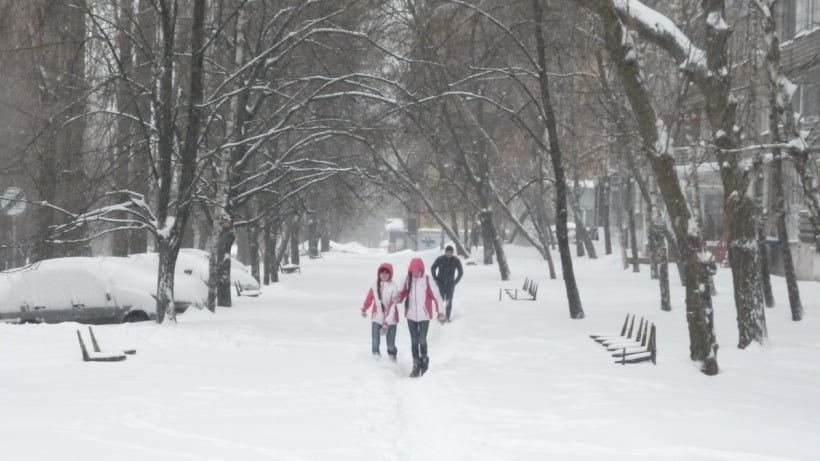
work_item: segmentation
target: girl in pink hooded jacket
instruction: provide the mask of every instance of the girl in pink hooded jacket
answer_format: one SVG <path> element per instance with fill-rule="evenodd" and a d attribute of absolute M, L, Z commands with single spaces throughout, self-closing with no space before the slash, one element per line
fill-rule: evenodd
<path fill-rule="evenodd" d="M 374 356 L 380 356 L 380 335 L 386 335 L 387 347 L 388 354 L 392 360 L 396 361 L 397 350 L 395 343 L 396 330 L 399 319 L 397 305 L 399 293 L 399 287 L 393 280 L 393 266 L 388 263 L 382 263 L 378 269 L 376 283 L 369 289 L 361 311 L 362 317 L 367 317 L 367 311 L 372 309 L 371 320 L 372 352 Z"/>
<path fill-rule="evenodd" d="M 424 264 L 421 258 L 413 258 L 410 263 L 408 274 L 399 297 L 399 302 L 405 301 L 405 315 L 410 331 L 413 361 L 414 365 L 410 377 L 418 377 L 426 373 L 429 363 L 429 359 L 427 355 L 427 334 L 430 322 L 434 317 L 433 308 L 434 304 L 440 321 L 444 318 L 444 313 L 439 310 L 442 303 L 436 285 L 430 281 L 430 277 L 424 274 Z"/>

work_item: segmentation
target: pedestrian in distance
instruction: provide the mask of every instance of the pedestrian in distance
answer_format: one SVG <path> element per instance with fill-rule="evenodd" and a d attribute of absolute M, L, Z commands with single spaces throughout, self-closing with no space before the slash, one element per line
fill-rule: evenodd
<path fill-rule="evenodd" d="M 418 377 L 424 375 L 428 369 L 429 365 L 427 338 L 430 322 L 434 317 L 434 305 L 440 321 L 444 320 L 445 316 L 441 309 L 441 301 L 438 291 L 428 276 L 424 274 L 425 267 L 421 258 L 413 258 L 410 263 L 407 277 L 399 297 L 399 302 L 405 302 L 405 314 L 410 332 L 413 367 L 410 377 Z"/>
<path fill-rule="evenodd" d="M 372 353 L 375 357 L 380 357 L 380 336 L 386 336 L 387 352 L 391 360 L 395 361 L 397 357 L 397 349 L 395 343 L 397 325 L 399 321 L 398 302 L 400 293 L 398 284 L 393 281 L 393 266 L 388 263 L 383 263 L 378 267 L 376 283 L 369 289 L 360 314 L 366 318 L 370 309 L 371 325 Z"/>
<path fill-rule="evenodd" d="M 463 269 L 459 258 L 455 256 L 453 247 L 449 245 L 445 249 L 445 254 L 437 258 L 431 268 L 432 275 L 438 286 L 441 297 L 446 304 L 446 322 L 450 322 L 452 310 L 452 303 L 455 287 L 460 281 L 463 275 Z"/>

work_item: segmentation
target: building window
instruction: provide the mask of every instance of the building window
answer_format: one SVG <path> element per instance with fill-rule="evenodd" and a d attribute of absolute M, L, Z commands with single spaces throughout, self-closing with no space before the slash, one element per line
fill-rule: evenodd
<path fill-rule="evenodd" d="M 803 31 L 810 30 L 819 25 L 820 25 L 820 0 L 795 0 L 795 33 L 798 34 Z"/>
<path fill-rule="evenodd" d="M 817 106 L 820 105 L 820 86 L 815 81 L 814 83 L 801 85 L 801 121 L 806 123 L 817 122 L 820 115 L 820 108 Z"/>
<path fill-rule="evenodd" d="M 816 69 L 801 76 L 798 80 L 798 89 L 794 95 L 794 110 L 800 114 L 802 123 L 814 123 L 820 121 L 820 70 Z"/>
<path fill-rule="evenodd" d="M 770 109 L 768 101 L 765 100 L 761 102 L 760 111 L 758 112 L 759 118 L 758 120 L 759 124 L 759 131 L 761 135 L 765 135 L 769 134 L 770 126 L 769 115 L 770 117 Z"/>
<path fill-rule="evenodd" d="M 820 0 L 798 0 L 788 1 L 782 3 L 783 21 L 783 40 L 789 40 L 803 32 L 809 31 L 820 26 Z"/>

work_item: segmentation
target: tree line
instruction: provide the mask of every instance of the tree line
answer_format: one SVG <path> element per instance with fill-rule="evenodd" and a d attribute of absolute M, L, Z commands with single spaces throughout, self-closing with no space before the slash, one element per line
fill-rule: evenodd
<path fill-rule="evenodd" d="M 286 259 L 299 259 L 299 244 L 307 232 L 311 252 L 376 209 L 425 214 L 437 222 L 462 256 L 470 252 L 469 229 L 480 229 L 484 264 L 496 264 L 502 281 L 511 276 L 503 244 L 518 235 L 542 254 L 549 278 L 557 278 L 552 252 L 557 248 L 570 318 L 583 319 L 582 293 L 573 272 L 569 223 L 575 223 L 577 251 L 596 257 L 580 206 L 584 180 L 596 179 L 606 254 L 612 253 L 611 228 L 618 228 L 623 251 L 630 247 L 635 271 L 639 261 L 633 210 L 637 197 L 646 211 L 651 275 L 659 281 L 659 308 L 670 311 L 668 255 L 674 255 L 684 291 L 691 357 L 707 375 L 718 372 L 712 305 L 714 262 L 707 248 L 697 172 L 703 161 L 716 161 L 723 191 L 725 242 L 733 278 L 740 348 L 766 339 L 764 306 L 772 304 L 765 247 L 766 220 L 771 213 L 782 248 L 793 320 L 803 317 L 785 222 L 784 157 L 800 183 L 816 241 L 820 241 L 820 204 L 813 167 L 811 134 L 801 130 L 792 110 L 793 84 L 780 56 L 777 0 L 649 2 L 610 0 L 276 0 L 40 0 L 29 2 L 0 1 L 2 113 L 0 176 L 26 190 L 30 211 L 4 226 L 5 265 L 97 252 L 121 256 L 150 250 L 158 251 L 157 322 L 174 317 L 173 286 L 175 258 L 183 245 L 210 251 L 209 309 L 231 303 L 229 252 L 241 231 L 255 276 L 266 283 L 276 280 L 277 268 Z M 768 108 L 768 135 L 757 135 L 762 108 Z M 675 156 L 683 146 L 689 159 L 682 169 Z M 771 197 L 764 206 L 764 183 Z"/>

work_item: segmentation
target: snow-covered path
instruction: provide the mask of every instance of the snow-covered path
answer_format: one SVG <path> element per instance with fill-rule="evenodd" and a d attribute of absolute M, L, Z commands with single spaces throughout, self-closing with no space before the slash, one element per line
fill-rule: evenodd
<path fill-rule="evenodd" d="M 510 247 L 513 282 L 500 283 L 494 266 L 470 266 L 456 293 L 453 324 L 430 326 L 430 371 L 422 379 L 410 379 L 409 336 L 403 318 L 398 331 L 399 363 L 371 358 L 369 350 L 369 322 L 357 314 L 379 262 L 389 261 L 403 274 L 412 255 L 332 252 L 317 260 L 304 260 L 302 274 L 281 275 L 282 283 L 266 288 L 260 299 L 237 298 L 235 308 L 186 312 L 177 324 L 133 324 L 94 327 L 104 349 L 136 347 L 138 354 L 121 363 L 82 363 L 76 342 L 77 324 L 0 326 L 0 459 L 5 460 L 409 460 L 648 460 L 805 461 L 818 459 L 816 435 L 820 429 L 820 322 L 814 310 L 820 301 L 820 283 L 801 284 L 807 320 L 790 322 L 782 279 L 775 279 L 778 307 L 767 311 L 771 343 L 738 351 L 728 268 L 719 271 L 716 304 L 721 375 L 709 379 L 696 371 L 688 359 L 688 340 L 680 289 L 673 283 L 673 313 L 657 309 L 657 287 L 646 275 L 620 270 L 617 257 L 576 261 L 586 320 L 569 320 L 561 281 L 546 281 L 544 265 L 531 250 Z M 659 364 L 615 365 L 604 349 L 587 338 L 591 332 L 617 333 L 627 311 L 646 316 L 658 325 Z M 542 278 L 538 302 L 497 301 L 499 286 L 520 286 L 525 276 Z M 437 252 L 421 253 L 429 268 Z"/>

